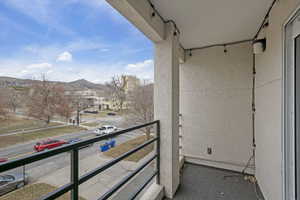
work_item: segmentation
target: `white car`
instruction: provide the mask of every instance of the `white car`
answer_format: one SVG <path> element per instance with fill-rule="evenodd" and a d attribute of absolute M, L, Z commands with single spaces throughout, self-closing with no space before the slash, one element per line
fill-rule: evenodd
<path fill-rule="evenodd" d="M 100 136 L 104 134 L 108 134 L 114 132 L 118 130 L 118 128 L 114 126 L 110 125 L 105 125 L 103 126 L 99 128 L 98 128 L 94 131 L 97 136 Z"/>

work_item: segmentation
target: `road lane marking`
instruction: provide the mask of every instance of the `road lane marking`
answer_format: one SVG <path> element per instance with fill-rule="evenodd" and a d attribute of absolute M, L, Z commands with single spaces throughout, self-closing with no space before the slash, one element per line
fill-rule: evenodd
<path fill-rule="evenodd" d="M 35 152 L 31 151 L 33 152 L 28 152 L 21 154 L 15 155 L 17 156 L 9 157 L 8 160 L 12 160 L 18 158 L 23 157 L 27 155 L 33 154 Z"/>

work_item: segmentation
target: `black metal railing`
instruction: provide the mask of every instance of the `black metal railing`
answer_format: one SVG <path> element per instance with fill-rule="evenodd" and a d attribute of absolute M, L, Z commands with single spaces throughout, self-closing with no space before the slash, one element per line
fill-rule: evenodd
<path fill-rule="evenodd" d="M 51 150 L 44 152 L 37 153 L 18 159 L 6 162 L 7 163 L 0 164 L 0 173 L 13 169 L 45 159 L 59 154 L 67 152 L 71 152 L 71 178 L 70 183 L 64 185 L 40 198 L 42 200 L 50 200 L 55 199 L 68 192 L 71 191 L 71 196 L 72 200 L 79 200 L 79 185 L 85 182 L 104 171 L 108 169 L 125 158 L 142 149 L 153 142 L 157 142 L 156 148 L 156 152 L 144 162 L 136 169 L 128 174 L 119 182 L 111 188 L 98 199 L 100 200 L 104 200 L 109 198 L 136 175 L 155 159 L 157 159 L 157 163 L 160 161 L 159 149 L 160 145 L 160 125 L 159 120 L 155 121 L 133 127 L 90 139 L 76 143 L 67 145 Z M 156 137 L 149 140 L 135 148 L 104 164 L 93 170 L 79 177 L 79 149 L 90 144 L 114 137 L 139 129 L 152 125 L 156 125 Z M 159 179 L 160 170 L 159 165 L 160 164 L 156 164 L 157 168 L 146 181 L 146 182 L 137 189 L 129 199 L 135 199 L 151 180 L 156 176 L 159 184 Z"/>

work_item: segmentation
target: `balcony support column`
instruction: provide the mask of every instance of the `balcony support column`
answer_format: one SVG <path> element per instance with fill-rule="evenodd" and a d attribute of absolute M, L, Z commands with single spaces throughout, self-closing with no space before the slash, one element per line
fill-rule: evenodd
<path fill-rule="evenodd" d="M 178 50 L 179 44 L 178 39 L 179 35 L 174 33 L 175 30 L 172 24 L 167 23 L 165 28 L 166 32 L 166 39 L 162 41 L 155 43 L 155 70 L 154 74 L 155 78 L 154 91 L 154 113 L 155 119 L 160 119 L 160 134 L 161 138 L 160 147 L 160 183 L 164 188 L 166 197 L 173 198 L 174 195 L 179 185 L 180 180 L 179 173 L 179 106 L 179 67 Z"/>

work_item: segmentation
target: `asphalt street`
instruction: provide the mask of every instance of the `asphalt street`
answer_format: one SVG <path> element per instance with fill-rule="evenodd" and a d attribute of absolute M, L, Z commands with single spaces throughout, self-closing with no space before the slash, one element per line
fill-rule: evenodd
<path fill-rule="evenodd" d="M 0 158 L 7 158 L 12 159 L 27 155 L 33 152 L 33 147 L 37 141 L 40 141 L 41 139 L 37 140 L 34 140 L 29 142 L 18 144 L 8 147 L 0 149 Z M 74 138 L 87 139 L 92 137 L 96 137 L 92 130 L 88 130 L 86 131 L 82 131 L 78 132 L 70 133 L 64 135 L 53 137 L 56 139 L 63 140 L 67 141 Z M 121 128 L 126 127 L 123 122 L 123 118 L 118 116 L 110 116 L 103 118 L 100 120 L 90 119 L 87 121 L 98 122 L 103 125 L 108 124 L 113 125 L 119 128 Z M 131 132 L 126 135 L 130 136 Z M 1 138 L 2 134 L 1 136 L 0 134 L 0 140 Z M 122 138 L 121 141 L 119 142 L 122 142 Z"/>
<path fill-rule="evenodd" d="M 54 171 L 70 165 L 70 153 L 62 153 L 64 154 L 54 156 L 50 158 L 33 163 L 25 166 L 25 172 L 29 175 L 31 183 L 37 180 L 41 177 Z M 29 155 L 35 153 L 33 147 L 38 140 L 34 140 L 26 143 L 18 144 L 8 147 L 0 149 L 0 157 L 5 158 L 12 159 L 16 159 L 26 155 Z M 53 138 L 67 141 L 71 139 L 78 138 L 82 139 L 82 140 L 94 137 L 96 137 L 94 130 L 89 130 L 85 131 L 76 132 L 54 137 Z M 80 150 L 79 155 L 80 159 L 96 154 L 100 154 L 100 145 L 106 141 L 101 141 L 96 143 L 91 146 Z M 107 117 L 101 120 L 93 120 L 103 125 L 105 124 L 109 124 L 119 127 L 117 128 L 126 127 L 123 122 L 124 122 L 122 117 L 116 116 L 111 117 Z M 127 141 L 142 133 L 135 131 L 137 132 L 130 132 L 119 136 L 115 138 L 117 145 Z M 23 167 L 9 171 L 4 173 L 23 173 Z M 87 121 L 92 121 L 91 119 Z"/>
<path fill-rule="evenodd" d="M 50 158 L 33 163 L 25 166 L 25 172 L 30 176 L 30 182 L 34 182 L 40 178 L 57 170 L 70 165 L 70 153 L 62 153 L 64 154 L 57 155 Z M 1 155 L 2 157 L 10 155 L 22 155 L 34 153 L 33 148 L 34 142 L 20 145 L 19 144 L 17 148 L 13 148 L 5 149 L 5 151 L 1 150 Z M 100 154 L 100 145 L 106 141 L 101 141 L 93 144 L 92 146 L 84 148 L 79 151 L 79 158 L 80 160 L 86 157 L 96 154 Z M 92 131 L 85 131 L 58 137 L 61 139 L 65 139 L 78 138 L 80 137 L 85 139 L 93 137 L 96 137 Z M 126 133 L 128 134 L 121 135 L 115 138 L 116 142 L 116 146 L 131 139 L 137 136 L 138 133 Z M 4 173 L 6 174 L 15 173 L 23 173 L 23 167 L 15 169 Z M 80 163 L 80 165 L 84 165 L 84 163 Z M 67 173 L 66 176 L 70 176 Z"/>

